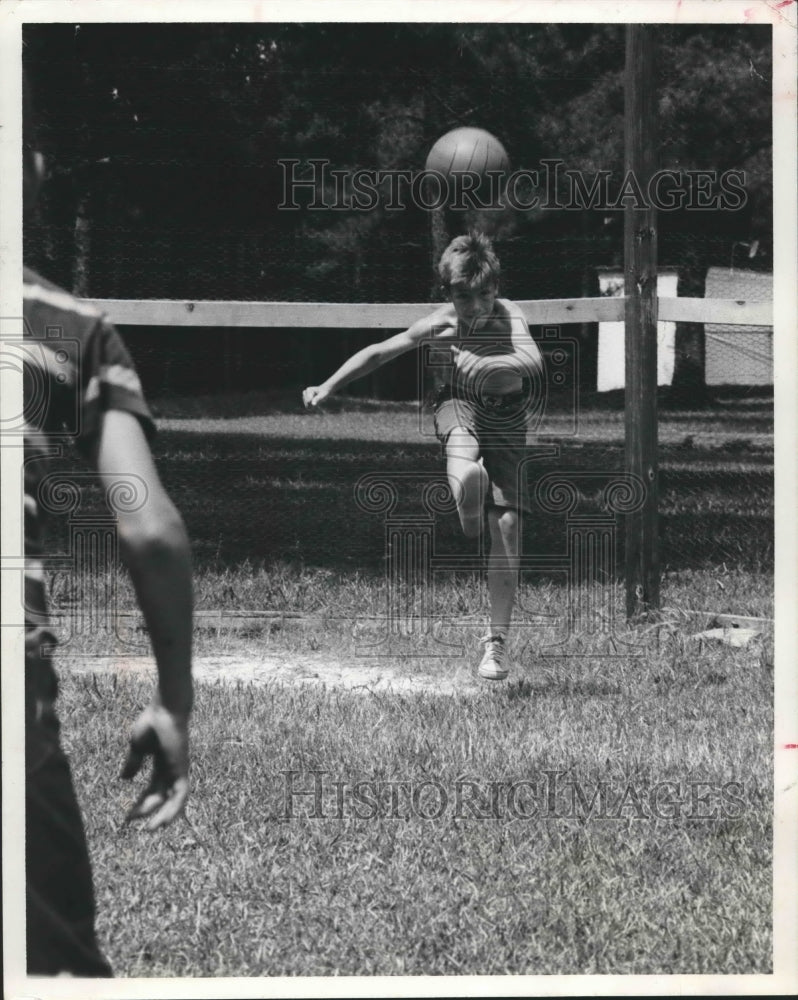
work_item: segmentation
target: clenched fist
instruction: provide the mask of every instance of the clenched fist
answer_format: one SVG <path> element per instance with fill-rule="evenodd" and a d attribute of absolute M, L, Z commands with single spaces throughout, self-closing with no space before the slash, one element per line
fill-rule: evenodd
<path fill-rule="evenodd" d="M 330 395 L 329 391 L 322 386 L 312 386 L 305 388 L 302 395 L 304 407 L 307 409 L 315 408 Z"/>

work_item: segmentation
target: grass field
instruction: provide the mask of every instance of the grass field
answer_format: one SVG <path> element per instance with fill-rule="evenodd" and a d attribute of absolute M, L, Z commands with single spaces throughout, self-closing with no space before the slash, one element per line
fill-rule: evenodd
<path fill-rule="evenodd" d="M 101 936 L 119 975 L 554 974 L 767 973 L 771 968 L 771 903 L 773 647 L 770 627 L 743 649 L 695 638 L 718 612 L 772 619 L 773 503 L 772 402 L 764 398 L 720 400 L 705 411 L 661 413 L 662 613 L 656 621 L 625 623 L 621 572 L 604 582 L 605 613 L 570 631 L 563 577 L 537 566 L 522 574 L 512 680 L 502 685 L 474 685 L 475 642 L 486 611 L 474 545 L 460 538 L 453 514 L 435 518 L 435 551 L 466 560 L 466 569 L 437 577 L 427 624 L 371 648 L 390 605 L 384 515 L 363 513 L 354 501 L 354 483 L 365 473 L 405 473 L 398 511 L 412 513 L 416 478 L 440 476 L 439 451 L 411 404 L 339 403 L 324 415 L 309 415 L 263 396 L 160 402 L 157 456 L 164 480 L 185 516 L 195 551 L 197 610 L 229 612 L 227 623 L 197 631 L 197 656 L 325 655 L 362 664 L 366 680 L 361 691 L 275 682 L 262 685 L 199 684 L 194 724 L 193 793 L 187 820 L 155 838 L 120 823 L 133 791 L 118 781 L 108 761 L 122 760 L 121 736 L 150 687 L 132 676 L 71 674 L 68 656 L 145 649 L 134 626 L 112 649 L 103 635 L 74 634 L 64 648 L 62 716 L 95 861 Z M 581 510 L 595 511 L 595 482 L 578 476 L 623 469 L 623 414 L 598 406 L 582 413 L 577 435 L 567 414 L 553 413 L 546 433 L 562 454 L 540 462 L 541 472 L 569 470 L 579 482 Z M 397 676 L 463 680 L 460 693 L 370 691 L 366 653 L 389 659 Z M 546 513 L 524 523 L 525 552 L 556 557 L 564 550 L 564 516 Z M 86 597 L 63 572 L 53 574 L 53 599 L 63 616 Z M 122 610 L 135 608 L 125 577 L 110 574 Z M 623 566 L 619 525 L 616 566 Z"/>

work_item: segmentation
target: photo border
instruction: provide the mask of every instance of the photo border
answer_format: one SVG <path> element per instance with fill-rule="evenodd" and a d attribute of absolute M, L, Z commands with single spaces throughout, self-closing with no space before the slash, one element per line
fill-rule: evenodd
<path fill-rule="evenodd" d="M 796 251 L 796 3 L 773 0 L 716 0 L 589 2 L 506 2 L 502 0 L 417 0 L 412 4 L 376 0 L 368 4 L 334 0 L 221 3 L 209 0 L 79 0 L 66 4 L 57 0 L 7 0 L 0 11 L 0 63 L 3 67 L 3 86 L 0 90 L 0 176 L 3 180 L 0 207 L 0 317 L 21 316 L 21 208 L 22 172 L 19 154 L 21 125 L 21 28 L 24 23 L 58 22 L 271 21 L 441 21 L 478 22 L 529 21 L 772 24 L 774 31 L 773 133 L 774 137 L 774 376 L 776 520 L 775 579 L 774 912 L 774 974 L 765 976 L 674 976 L 350 977 L 226 979 L 126 979 L 112 980 L 26 979 L 18 957 L 24 953 L 23 764 L 23 673 L 12 666 L 23 663 L 24 635 L 21 627 L 3 626 L 2 724 L 4 976 L 6 997 L 95 997 L 424 996 L 503 995 L 532 996 L 792 993 L 798 988 L 796 833 L 798 750 L 796 678 L 796 512 L 798 448 L 796 376 L 798 372 L 796 289 L 798 262 Z M 21 449 L 0 448 L 3 489 L 2 520 L 4 553 L 21 553 L 22 540 L 17 493 Z M 2 404 L 11 412 L 21 412 L 21 380 L 2 372 Z M 2 623 L 21 620 L 8 587 L 3 589 Z"/>

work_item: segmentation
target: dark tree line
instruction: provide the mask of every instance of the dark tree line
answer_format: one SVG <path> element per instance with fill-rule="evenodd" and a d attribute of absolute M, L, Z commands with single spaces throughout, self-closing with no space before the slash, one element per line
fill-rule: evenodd
<path fill-rule="evenodd" d="M 616 193 L 622 180 L 624 31 L 622 25 L 291 24 L 43 24 L 24 27 L 24 61 L 36 94 L 42 146 L 49 155 L 50 179 L 36 217 L 26 221 L 26 256 L 55 280 L 90 296 L 357 301 L 418 301 L 432 289 L 430 213 L 406 201 L 403 211 L 387 210 L 383 197 L 371 211 L 284 209 L 284 161 L 326 160 L 337 170 L 420 170 L 436 137 L 458 125 L 480 125 L 502 138 L 515 168 L 536 169 L 545 158 L 592 179 L 599 170 L 611 172 L 610 191 Z M 662 26 L 658 33 L 660 166 L 671 170 L 744 171 L 745 204 L 723 211 L 678 210 L 660 213 L 660 263 L 680 270 L 681 294 L 702 295 L 705 272 L 712 263 L 727 266 L 734 243 L 759 241 L 760 252 L 752 266 L 771 266 L 771 38 L 769 28 L 718 25 Z M 621 263 L 621 212 L 598 205 L 580 211 L 560 209 L 490 213 L 480 221 L 491 226 L 504 265 L 506 293 L 521 299 L 597 294 L 596 268 Z M 317 200 L 340 206 L 341 191 L 329 180 Z M 687 329 L 680 336 L 687 356 L 701 332 Z M 448 221 L 454 229 L 474 220 L 462 214 Z"/>

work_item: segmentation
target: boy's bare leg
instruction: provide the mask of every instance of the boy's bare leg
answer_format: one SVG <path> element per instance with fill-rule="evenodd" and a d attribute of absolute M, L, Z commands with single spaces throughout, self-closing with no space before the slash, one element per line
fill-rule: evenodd
<path fill-rule="evenodd" d="M 502 508 L 491 508 L 488 512 L 491 546 L 488 562 L 488 586 L 490 606 L 490 634 L 505 636 L 509 628 L 517 587 L 520 558 L 520 536 L 519 517 L 516 510 Z"/>
<path fill-rule="evenodd" d="M 447 478 L 455 500 L 463 532 L 468 537 L 477 537 L 482 529 L 483 511 L 488 485 L 488 475 L 479 459 L 479 445 L 475 437 L 468 430 L 458 427 L 453 430 L 449 436 L 446 444 Z"/>

